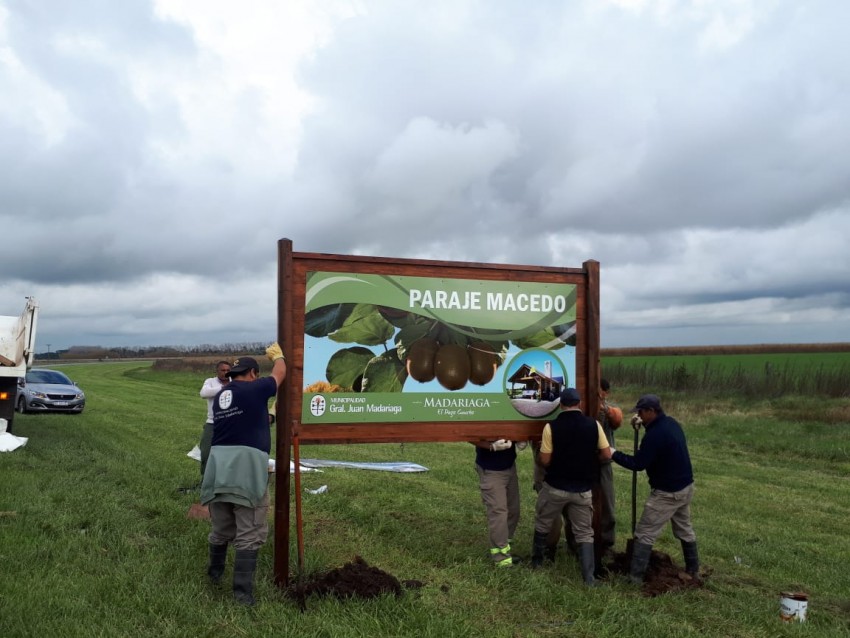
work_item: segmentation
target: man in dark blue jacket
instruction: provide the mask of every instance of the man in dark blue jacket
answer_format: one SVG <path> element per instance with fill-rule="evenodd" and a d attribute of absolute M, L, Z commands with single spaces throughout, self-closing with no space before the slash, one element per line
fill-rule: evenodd
<path fill-rule="evenodd" d="M 212 582 L 218 584 L 225 569 L 228 545 L 232 543 L 235 548 L 233 579 L 233 595 L 237 602 L 247 605 L 254 605 L 253 583 L 259 549 L 267 540 L 269 499 L 268 475 L 271 438 L 269 427 L 268 400 L 275 396 L 286 375 L 285 359 L 278 344 L 274 343 L 265 350 L 273 365 L 270 377 L 259 377 L 259 364 L 251 357 L 241 357 L 232 364 L 229 372 L 230 382 L 214 398 L 214 426 L 210 454 L 202 483 L 201 496 L 202 503 L 209 506 L 212 526 L 209 535 L 209 562 L 207 572 Z"/>
<path fill-rule="evenodd" d="M 632 471 L 646 470 L 651 490 L 634 533 L 634 542 L 630 573 L 631 582 L 642 583 L 649 563 L 652 547 L 668 521 L 672 524 L 673 535 L 680 540 L 684 556 L 686 572 L 694 578 L 698 578 L 699 566 L 696 538 L 691 522 L 690 505 L 694 490 L 693 472 L 684 432 L 677 421 L 664 413 L 658 395 L 648 394 L 640 397 L 633 410 L 645 428 L 645 433 L 635 457 L 616 450 L 611 460 Z"/>

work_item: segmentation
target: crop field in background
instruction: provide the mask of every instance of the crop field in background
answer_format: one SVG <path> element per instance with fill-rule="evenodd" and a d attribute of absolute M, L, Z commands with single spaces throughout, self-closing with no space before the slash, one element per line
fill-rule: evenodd
<path fill-rule="evenodd" d="M 703 352 L 688 352 L 684 354 L 665 353 L 663 349 L 656 349 L 653 354 L 634 354 L 630 355 L 602 353 L 602 375 L 619 386 L 632 386 L 654 389 L 659 393 L 665 390 L 676 392 L 686 391 L 704 394 L 732 393 L 749 397 L 776 397 L 792 394 L 838 397 L 850 397 L 850 351 L 802 352 L 712 353 L 710 348 Z"/>
<path fill-rule="evenodd" d="M 229 589 L 213 590 L 205 580 L 208 523 L 185 516 L 197 498 L 198 464 L 186 456 L 199 437 L 206 410 L 197 390 L 212 370 L 162 369 L 138 361 L 62 366 L 88 393 L 83 415 L 24 415 L 16 417 L 15 434 L 30 438 L 25 447 L 0 455 L 0 561 L 0 636 L 118 636 L 477 637 L 733 637 L 748 638 L 850 636 L 850 585 L 846 565 L 850 550 L 850 400 L 797 394 L 751 397 L 730 391 L 714 396 L 615 382 L 612 401 L 626 406 L 642 391 L 658 391 L 669 413 L 681 421 L 688 437 L 696 478 L 693 518 L 707 580 L 704 588 L 648 598 L 617 577 L 596 589 L 583 587 L 577 563 L 562 552 L 555 564 L 533 571 L 522 565 L 498 571 L 489 564 L 485 518 L 474 469 L 474 449 L 467 443 L 301 446 L 301 457 L 374 462 L 405 461 L 427 466 L 427 473 L 403 474 L 336 468 L 302 475 L 306 574 L 339 567 L 358 556 L 401 580 L 419 580 L 424 586 L 395 597 L 361 600 L 309 599 L 303 611 L 272 584 L 272 541 L 262 548 L 257 578 L 258 607 L 249 610 L 232 604 Z M 515 544 L 521 556 L 530 553 L 535 499 L 530 451 L 518 454 L 523 510 Z M 630 529 L 631 473 L 615 466 L 618 525 L 617 551 L 623 551 Z M 809 593 L 809 621 L 794 627 L 779 620 L 779 594 L 790 589 Z M 667 528 L 655 547 L 681 564 L 680 547 Z M 633 433 L 620 430 L 616 447 L 630 453 Z M 637 490 L 638 512 L 649 490 L 642 475 Z M 604 371 L 609 374 L 612 362 L 603 356 Z M 308 494 L 326 484 L 325 494 Z"/>

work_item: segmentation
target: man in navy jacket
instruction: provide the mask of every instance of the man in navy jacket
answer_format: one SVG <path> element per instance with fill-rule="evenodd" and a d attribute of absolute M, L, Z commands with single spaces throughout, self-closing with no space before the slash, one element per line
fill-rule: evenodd
<path fill-rule="evenodd" d="M 673 535 L 681 541 L 686 572 L 697 580 L 699 576 L 699 562 L 696 538 L 691 522 L 690 504 L 693 496 L 694 484 L 692 467 L 684 432 L 677 421 L 664 413 L 658 395 L 648 394 L 640 397 L 632 411 L 637 413 L 637 418 L 633 418 L 633 426 L 638 427 L 642 424 L 646 432 L 634 457 L 615 450 L 611 460 L 626 468 L 635 471 L 646 470 L 651 490 L 634 533 L 634 542 L 630 573 L 631 582 L 642 583 L 649 563 L 652 547 L 668 521 L 672 524 Z"/>

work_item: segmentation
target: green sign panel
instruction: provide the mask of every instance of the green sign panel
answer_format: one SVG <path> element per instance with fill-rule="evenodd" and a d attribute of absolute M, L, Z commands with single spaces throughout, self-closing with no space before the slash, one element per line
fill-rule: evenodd
<path fill-rule="evenodd" d="M 575 285 L 320 272 L 309 272 L 306 282 L 304 380 L 302 423 L 492 421 L 547 418 L 557 410 L 559 392 L 575 378 Z"/>

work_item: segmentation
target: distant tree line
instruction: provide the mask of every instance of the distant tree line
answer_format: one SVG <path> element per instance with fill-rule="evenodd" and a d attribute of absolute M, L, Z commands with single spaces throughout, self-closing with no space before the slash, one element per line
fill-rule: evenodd
<path fill-rule="evenodd" d="M 193 346 L 153 346 L 119 347 L 85 346 L 73 346 L 67 349 L 35 354 L 35 359 L 40 360 L 60 360 L 64 361 L 85 360 L 100 360 L 146 358 L 162 358 L 196 356 L 200 357 L 211 356 L 222 356 L 226 358 L 241 355 L 255 355 L 264 353 L 267 342 L 240 342 L 238 343 L 212 344 L 204 344 Z"/>

